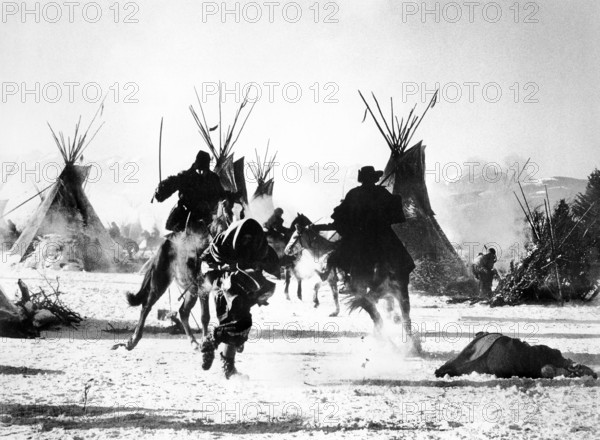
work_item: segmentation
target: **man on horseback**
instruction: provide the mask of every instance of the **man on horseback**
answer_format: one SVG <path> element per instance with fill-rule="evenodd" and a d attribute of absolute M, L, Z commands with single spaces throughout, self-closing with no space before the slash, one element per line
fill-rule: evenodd
<path fill-rule="evenodd" d="M 410 327 L 408 289 L 408 276 L 415 267 L 414 261 L 391 227 L 393 224 L 405 222 L 401 196 L 393 195 L 385 188 L 375 184 L 383 176 L 383 171 L 377 171 L 371 166 L 363 166 L 358 173 L 358 180 L 362 185 L 349 191 L 345 198 L 332 214 L 333 224 L 313 226 L 316 231 L 333 230 L 338 232 L 341 238 L 338 248 L 334 251 L 329 260 L 330 264 L 343 270 L 350 275 L 351 291 L 358 294 L 363 306 L 378 326 L 380 317 L 372 302 L 372 298 L 364 295 L 364 291 L 374 292 L 386 279 L 396 280 L 400 293 L 400 300 L 405 330 L 410 333 Z"/>
<path fill-rule="evenodd" d="M 125 346 L 129 350 L 133 349 L 141 337 L 144 321 L 152 306 L 167 289 L 177 274 L 181 281 L 185 281 L 185 299 L 179 310 L 180 319 L 193 345 L 197 345 L 188 324 L 188 317 L 201 289 L 199 282 L 201 278 L 199 258 L 208 245 L 210 234 L 210 227 L 220 201 L 227 197 L 232 201 L 238 196 L 225 191 L 217 174 L 210 170 L 210 155 L 204 151 L 199 151 L 191 168 L 176 175 L 169 177 L 160 183 L 155 193 L 155 199 L 161 203 L 177 191 L 179 192 L 179 201 L 172 210 L 167 221 L 166 228 L 172 231 L 161 245 L 145 273 L 141 287 L 137 293 L 127 293 L 127 299 L 130 306 L 143 306 L 140 320 L 133 335 Z M 202 298 L 203 316 L 203 329 L 208 327 L 208 302 Z M 179 258 L 186 261 L 175 261 Z M 178 266 L 176 271 L 173 266 Z"/>
<path fill-rule="evenodd" d="M 284 226 L 284 221 L 282 217 L 284 210 L 278 207 L 274 211 L 273 213 L 265 223 L 264 227 L 269 235 L 275 236 L 279 236 L 288 240 L 290 235 L 290 229 Z"/>
<path fill-rule="evenodd" d="M 219 325 L 204 338 L 201 349 L 203 356 L 202 368 L 207 371 L 212 366 L 215 351 L 219 344 L 225 344 L 221 355 L 224 374 L 227 379 L 238 373 L 235 367 L 235 352 L 241 352 L 250 332 L 252 322 L 251 307 L 255 305 L 268 305 L 267 300 L 274 294 L 275 284 L 264 277 L 263 270 L 279 278 L 279 263 L 275 251 L 267 243 L 265 234 L 259 223 L 252 219 L 245 219 L 232 223 L 228 229 L 217 236 L 201 258 L 210 267 L 205 276 L 206 282 L 219 284 L 216 299 L 216 309 Z"/>
<path fill-rule="evenodd" d="M 219 176 L 210 170 L 210 156 L 207 152 L 200 150 L 192 167 L 174 176 L 169 177 L 161 182 L 155 192 L 155 199 L 159 202 L 163 202 L 173 194 L 179 191 L 179 199 L 177 204 L 172 210 L 167 220 L 166 228 L 174 232 L 180 232 L 185 230 L 186 226 L 196 229 L 202 225 L 207 226 L 212 220 L 212 216 L 215 211 L 220 200 L 229 195 L 222 186 Z"/>

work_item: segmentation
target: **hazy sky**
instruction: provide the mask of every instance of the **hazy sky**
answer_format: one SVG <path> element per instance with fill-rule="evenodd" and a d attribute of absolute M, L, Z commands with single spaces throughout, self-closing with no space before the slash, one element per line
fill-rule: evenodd
<path fill-rule="evenodd" d="M 86 155 L 86 160 L 117 158 L 140 160 L 145 168 L 139 174 L 155 176 L 159 120 L 165 117 L 163 174 L 169 174 L 189 164 L 202 144 L 187 106 L 195 102 L 194 85 L 200 90 L 220 80 L 230 89 L 253 82 L 259 84 L 263 94 L 239 142 L 239 154 L 252 154 L 255 147 L 263 148 L 269 138 L 281 162 L 296 161 L 304 165 L 334 161 L 342 165 L 367 164 L 383 167 L 390 153 L 371 120 L 361 123 L 364 108 L 356 90 L 375 91 L 388 112 L 390 95 L 394 97 L 397 113 L 404 116 L 416 102 L 422 109 L 429 97 L 419 93 L 440 83 L 443 100 L 431 111 L 416 136 L 427 144 L 428 167 L 433 169 L 435 163 L 464 162 L 475 157 L 503 163 L 507 156 L 531 157 L 539 166 L 539 176 L 563 175 L 584 178 L 599 162 L 600 87 L 598 83 L 600 27 L 596 23 L 600 10 L 598 1 L 517 3 L 513 1 L 483 2 L 471 11 L 465 2 L 437 3 L 438 13 L 422 14 L 422 3 L 393 1 L 274 2 L 272 24 L 266 3 L 238 3 L 239 12 L 221 16 L 222 2 L 158 1 L 119 4 L 119 17 L 115 16 L 114 2 L 100 2 L 102 17 L 93 24 L 98 9 L 84 2 L 75 7 L 71 24 L 68 7 L 60 2 L 62 17 L 57 21 L 57 8 L 40 9 L 39 24 L 34 13 L 23 16 L 20 3 L 4 2 L 0 34 L 2 96 L 0 124 L 0 160 L 9 161 L 57 154 L 45 123 L 70 132 L 78 115 L 90 118 L 99 104 L 92 103 L 98 83 L 107 97 L 103 118 L 105 125 Z M 211 125 L 217 124 L 217 99 L 212 95 L 205 105 Z M 226 123 L 235 109 L 235 97 L 229 94 L 223 107 Z M 34 89 L 39 82 L 39 104 L 35 94 L 22 95 L 24 89 Z M 74 103 L 69 103 L 69 83 L 74 81 Z M 274 83 L 273 103 L 268 102 L 269 83 Z M 63 96 L 54 104 L 57 88 L 50 83 L 57 83 Z M 262 15 L 257 23 L 248 23 L 257 17 L 257 4 Z M 293 103 L 298 87 L 303 95 Z M 235 2 L 226 2 L 231 11 L 237 7 Z M 292 24 L 300 6 L 301 18 Z M 428 2 L 428 8 L 435 11 L 436 3 Z M 417 94 L 404 94 L 416 87 Z M 498 89 L 503 95 L 494 102 Z M 82 90 L 87 83 L 87 100 Z M 469 103 L 470 86 L 474 92 Z"/>

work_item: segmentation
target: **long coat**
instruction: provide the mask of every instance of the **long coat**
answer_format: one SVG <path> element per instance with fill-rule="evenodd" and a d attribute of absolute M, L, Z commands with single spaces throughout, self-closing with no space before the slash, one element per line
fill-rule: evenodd
<path fill-rule="evenodd" d="M 212 222 L 212 215 L 216 210 L 218 204 L 227 194 L 220 181 L 218 175 L 210 171 L 200 174 L 193 167 L 174 176 L 169 177 L 160 183 L 155 196 L 160 203 L 165 200 L 178 190 L 179 198 L 177 205 L 172 210 L 167 221 L 166 229 L 177 232 L 184 230 L 188 221 L 192 224 L 202 221 L 206 224 Z"/>
<path fill-rule="evenodd" d="M 392 224 L 404 222 L 405 218 L 402 207 L 402 200 L 400 196 L 391 194 L 385 187 L 371 185 L 363 185 L 349 191 L 345 198 L 339 206 L 335 208 L 332 216 L 334 229 L 341 235 L 340 245 L 332 257 L 331 263 L 355 276 L 362 277 L 371 277 L 375 268 L 397 275 L 408 275 L 415 267 L 414 261 L 391 227 Z"/>

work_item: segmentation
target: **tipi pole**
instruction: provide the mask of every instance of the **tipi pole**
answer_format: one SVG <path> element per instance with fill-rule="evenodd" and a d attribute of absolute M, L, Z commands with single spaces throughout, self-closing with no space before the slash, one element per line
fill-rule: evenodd
<path fill-rule="evenodd" d="M 40 191 L 17 206 L 1 216 L 0 219 L 2 219 L 22 206 L 36 197 L 40 195 L 51 187 L 57 183 L 55 182 L 54 182 L 47 187 Z"/>

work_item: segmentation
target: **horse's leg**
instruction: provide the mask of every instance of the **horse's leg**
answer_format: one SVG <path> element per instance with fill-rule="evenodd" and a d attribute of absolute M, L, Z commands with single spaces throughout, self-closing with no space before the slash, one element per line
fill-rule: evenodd
<path fill-rule="evenodd" d="M 368 295 L 368 283 L 363 281 L 350 281 L 350 291 L 354 293 L 358 292 L 361 296 L 357 303 L 361 307 L 368 313 L 374 324 L 374 328 L 376 336 L 379 336 L 383 327 L 383 320 L 376 306 L 376 304 Z"/>
<path fill-rule="evenodd" d="M 330 270 L 327 280 L 329 285 L 332 292 L 333 298 L 335 305 L 335 311 L 328 316 L 333 317 L 338 316 L 340 311 L 339 300 L 339 295 L 337 283 L 337 274 L 335 270 Z"/>
<path fill-rule="evenodd" d="M 315 308 L 319 307 L 320 303 L 319 304 L 318 293 L 321 285 L 321 281 L 317 281 L 314 286 L 313 299 L 313 303 Z"/>
<path fill-rule="evenodd" d="M 394 301 L 394 296 L 392 295 L 388 295 L 385 297 L 386 303 L 386 311 L 391 314 L 394 310 L 395 306 Z"/>
<path fill-rule="evenodd" d="M 183 327 L 187 337 L 194 350 L 198 350 L 199 346 L 194 336 L 189 324 L 189 317 L 193 308 L 196 303 L 198 296 L 198 289 L 194 286 L 187 291 L 184 296 L 184 300 L 179 310 L 179 316 Z"/>
<path fill-rule="evenodd" d="M 302 278 L 301 278 L 297 276 L 296 279 L 298 286 L 296 289 L 296 295 L 297 295 L 299 300 L 302 301 Z"/>
<path fill-rule="evenodd" d="M 142 308 L 139 319 L 133 334 L 126 343 L 115 344 L 112 348 L 113 349 L 123 346 L 128 350 L 132 350 L 136 346 L 143 335 L 143 330 L 147 317 L 153 306 L 165 292 L 172 281 L 172 274 L 171 265 L 174 257 L 172 246 L 170 241 L 165 241 L 155 259 L 144 276 L 141 288 L 137 294 L 127 294 L 128 302 L 133 306 L 142 304 Z"/>
<path fill-rule="evenodd" d="M 378 310 L 377 310 L 375 302 L 368 298 L 366 298 L 362 305 L 363 309 L 368 313 L 372 320 L 374 324 L 375 335 L 379 336 L 383 327 L 383 321 L 381 316 Z"/>
<path fill-rule="evenodd" d="M 292 270 L 290 267 L 286 266 L 285 268 L 284 266 L 285 278 L 284 293 L 286 297 L 287 300 L 290 300 L 289 293 L 289 287 L 291 279 L 291 274 Z"/>
<path fill-rule="evenodd" d="M 401 311 L 404 331 L 411 336 L 412 332 L 410 313 L 410 304 L 408 288 L 409 282 L 409 274 L 399 276 L 398 288 L 399 292 L 399 300 Z"/>
<path fill-rule="evenodd" d="M 201 308 L 201 324 L 204 338 L 208 337 L 208 328 L 210 321 L 210 310 L 209 306 L 210 292 L 202 292 L 200 296 L 199 296 Z"/>

